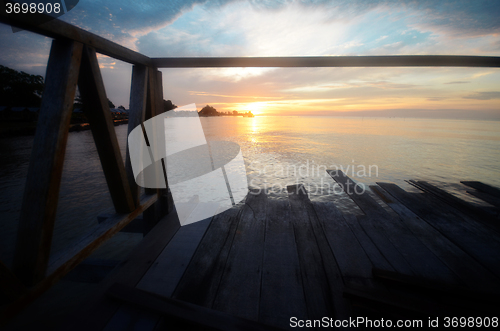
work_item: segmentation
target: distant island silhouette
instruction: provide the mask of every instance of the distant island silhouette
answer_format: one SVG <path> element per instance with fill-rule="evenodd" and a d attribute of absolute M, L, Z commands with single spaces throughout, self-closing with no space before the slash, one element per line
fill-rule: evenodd
<path fill-rule="evenodd" d="M 235 110 L 231 112 L 219 112 L 213 107 L 209 105 L 204 106 L 197 114 L 198 116 L 203 117 L 226 116 L 233 116 L 252 117 L 256 116 L 250 111 L 245 113 L 239 112 Z M 189 111 L 177 111 L 173 110 L 177 107 L 173 105 L 175 107 L 168 111 L 168 115 L 172 117 L 189 117 L 196 116 L 196 113 Z"/>

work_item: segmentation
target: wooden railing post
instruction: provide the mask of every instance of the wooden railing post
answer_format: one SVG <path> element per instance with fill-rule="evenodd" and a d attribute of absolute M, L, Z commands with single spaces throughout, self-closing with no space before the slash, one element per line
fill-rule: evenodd
<path fill-rule="evenodd" d="M 61 179 L 70 121 L 79 73 L 82 50 L 82 43 L 64 40 L 53 40 L 46 72 L 45 87 L 35 136 L 29 166 L 20 217 L 13 267 L 15 274 L 27 285 L 34 285 L 45 277 L 47 267 L 49 259 Z"/>
<path fill-rule="evenodd" d="M 166 160 L 162 158 L 162 168 L 164 175 L 166 184 L 166 188 L 159 191 L 158 204 L 159 219 L 160 218 L 171 212 L 173 208 L 173 201 L 171 193 L 169 188 L 167 175 L 166 168 Z M 157 71 L 157 98 L 156 98 L 158 105 L 157 104 L 158 113 L 165 113 L 163 100 L 164 99 L 163 92 L 163 79 L 161 71 Z M 166 138 L 162 132 L 161 138 L 165 140 Z"/>
<path fill-rule="evenodd" d="M 133 68 L 132 75 L 128 122 L 127 142 L 126 159 L 126 169 L 127 175 L 131 189 L 131 193 L 135 203 L 138 204 L 140 193 L 140 188 L 136 183 L 131 164 L 128 137 L 132 130 L 143 123 L 145 119 L 147 95 L 148 75 L 148 70 L 146 66 L 136 65 Z"/>
<path fill-rule="evenodd" d="M 79 80 L 78 84 L 84 105 L 84 110 L 89 122 L 105 176 L 116 212 L 121 213 L 128 213 L 134 210 L 135 206 L 127 176 L 124 163 L 120 151 L 104 87 L 95 50 L 92 48 L 84 46 Z"/>
<path fill-rule="evenodd" d="M 128 135 L 135 128 L 140 125 L 146 120 L 163 113 L 163 102 L 162 73 L 154 68 L 148 68 L 144 66 L 134 66 L 132 74 L 132 82 L 130 99 L 129 114 Z M 145 234 L 156 224 L 161 217 L 165 215 L 171 210 L 172 204 L 169 200 L 168 188 L 164 189 L 146 189 L 147 194 L 158 194 L 158 202 L 156 203 L 144 213 L 143 229 Z M 126 170 L 134 199 L 138 199 L 140 189 L 135 180 L 131 166 L 130 153 L 127 142 Z M 163 132 L 149 132 L 148 139 L 152 147 L 157 149 L 165 147 L 164 141 L 165 137 Z M 164 160 L 161 160 L 162 167 L 157 168 L 157 176 L 166 182 L 166 172 Z"/>
<path fill-rule="evenodd" d="M 159 74 L 162 74 L 154 67 L 148 67 L 148 76 L 147 99 L 145 119 L 147 120 L 156 116 L 162 113 L 163 103 L 162 92 L 159 87 Z M 160 203 L 155 203 L 154 205 L 144 212 L 143 216 L 144 224 L 144 235 L 148 233 L 156 224 L 160 218 Z M 149 142 L 153 149 L 165 148 L 165 140 L 163 132 L 156 132 L 154 125 L 152 135 L 148 135 Z M 155 167 L 156 173 L 157 181 L 161 181 L 166 180 L 165 175 L 163 171 L 163 167 Z M 145 190 L 147 194 L 154 194 L 161 195 L 161 190 L 157 188 L 155 189 L 147 189 Z M 152 150 L 153 155 L 159 155 L 159 152 Z"/>

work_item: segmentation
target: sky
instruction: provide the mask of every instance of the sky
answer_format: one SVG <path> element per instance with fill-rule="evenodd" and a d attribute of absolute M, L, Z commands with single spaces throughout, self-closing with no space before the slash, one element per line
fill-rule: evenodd
<path fill-rule="evenodd" d="M 151 57 L 246 56 L 309 56 L 438 54 L 443 55 L 469 55 L 500 56 L 500 1 L 332 1 L 310 0 L 295 1 L 207 0 L 170 1 L 160 0 L 143 1 L 133 0 L 80 0 L 77 6 L 61 19 Z M 195 103 L 199 111 L 207 103 L 220 111 L 251 111 L 257 115 L 341 115 L 475 119 L 500 119 L 500 69 L 496 68 L 236 68 L 214 69 L 162 69 L 164 97 L 179 106 Z M 0 24 L 0 64 L 30 73 L 44 76 L 51 40 L 26 31 L 13 33 L 10 27 Z M 108 97 L 117 105 L 128 107 L 132 65 L 104 56 L 98 56 Z"/>

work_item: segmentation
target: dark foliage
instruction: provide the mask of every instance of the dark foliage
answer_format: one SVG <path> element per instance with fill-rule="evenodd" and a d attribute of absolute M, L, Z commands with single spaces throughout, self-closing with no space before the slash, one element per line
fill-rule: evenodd
<path fill-rule="evenodd" d="M 173 104 L 171 100 L 163 100 L 164 111 L 166 112 L 167 111 L 172 110 L 178 107 L 174 104 Z"/>
<path fill-rule="evenodd" d="M 31 75 L 24 72 L 20 72 L 1 65 L 0 66 L 0 106 L 17 107 L 40 107 L 41 103 L 41 98 L 44 87 L 44 80 L 42 76 L 38 75 Z"/>
<path fill-rule="evenodd" d="M 207 105 L 199 112 L 199 115 L 204 116 L 218 116 L 219 114 L 215 108 L 211 106 Z"/>

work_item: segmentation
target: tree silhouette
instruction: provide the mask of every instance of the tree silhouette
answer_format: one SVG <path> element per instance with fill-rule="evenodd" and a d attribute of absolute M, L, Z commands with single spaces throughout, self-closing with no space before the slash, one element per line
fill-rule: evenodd
<path fill-rule="evenodd" d="M 1 106 L 6 106 L 11 107 L 15 106 L 30 107 L 40 107 L 41 103 L 41 98 L 44 87 L 44 80 L 42 76 L 38 75 L 31 75 L 24 72 L 20 72 L 1 65 L 0 66 L 0 98 Z"/>
<path fill-rule="evenodd" d="M 211 106 L 207 105 L 199 112 L 199 115 L 204 116 L 218 116 L 219 114 L 215 108 Z"/>
<path fill-rule="evenodd" d="M 173 104 L 171 100 L 163 100 L 163 102 L 164 112 L 175 109 L 176 108 L 178 107 L 174 104 Z"/>

